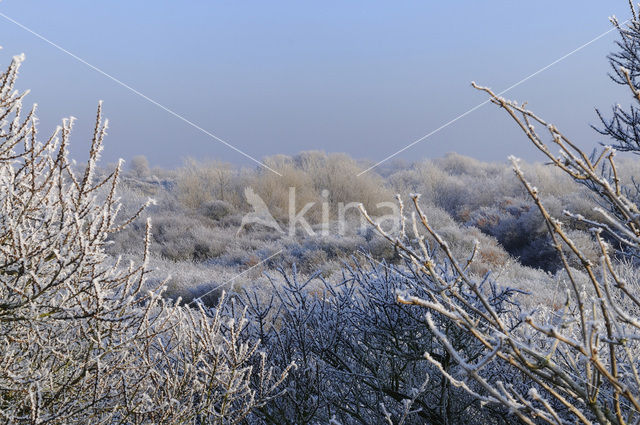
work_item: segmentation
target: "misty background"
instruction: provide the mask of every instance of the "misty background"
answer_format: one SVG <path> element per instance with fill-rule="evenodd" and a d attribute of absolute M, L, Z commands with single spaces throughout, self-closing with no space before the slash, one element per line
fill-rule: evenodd
<path fill-rule="evenodd" d="M 377 162 L 487 99 L 468 84 L 473 80 L 501 91 L 611 28 L 607 18 L 615 13 L 623 21 L 629 13 L 624 2 L 542 0 L 535 2 L 492 1 L 424 2 L 354 1 L 295 2 L 291 1 L 111 1 L 107 2 L 24 0 L 5 0 L 0 3 L 0 12 L 24 25 L 258 159 L 268 155 L 314 150 L 345 153 Z M 107 162 L 142 154 L 154 165 L 174 167 L 186 157 L 209 158 L 249 165 L 250 161 L 0 16 L 0 59 L 7 65 L 14 54 L 27 54 L 18 85 L 32 90 L 27 103 L 38 102 L 42 133 L 48 134 L 63 116 L 79 117 L 71 150 L 79 160 L 85 157 L 98 99 L 104 99 L 105 113 L 111 123 L 103 158 Z M 612 103 L 629 103 L 628 93 L 609 82 L 606 55 L 614 49 L 615 31 L 509 92 L 506 97 L 523 101 L 589 150 L 604 139 L 588 127 L 598 122 L 593 107 L 601 108 L 607 116 Z M 503 160 L 512 153 L 530 160 L 542 159 L 513 123 L 493 106 L 488 105 L 397 156 L 409 160 L 437 157 L 453 150 L 483 160 Z"/>

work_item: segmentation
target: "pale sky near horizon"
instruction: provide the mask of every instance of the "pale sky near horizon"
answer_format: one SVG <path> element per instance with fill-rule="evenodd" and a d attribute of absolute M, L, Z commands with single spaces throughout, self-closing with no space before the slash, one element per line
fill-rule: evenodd
<path fill-rule="evenodd" d="M 629 18 L 627 1 L 541 0 L 534 2 L 496 1 L 419 2 L 357 1 L 296 2 L 292 1 L 87 1 L 5 0 L 0 3 L 0 12 L 19 22 L 258 159 L 274 154 L 292 154 L 309 149 L 343 153 L 377 162 L 487 99 L 468 85 L 472 80 L 500 91 L 545 66 L 611 28 L 608 17 L 615 14 L 622 20 Z M 32 89 L 27 102 L 38 102 L 42 135 L 49 133 L 63 116 L 79 117 L 71 151 L 81 160 L 86 149 L 97 101 L 103 98 L 105 114 L 111 122 L 103 158 L 107 162 L 144 153 L 153 165 L 176 166 L 187 156 L 252 165 L 246 158 L 172 116 L 0 16 L 0 64 L 7 64 L 13 54 L 26 53 L 18 88 Z M 596 123 L 595 106 L 608 114 L 612 103 L 629 104 L 629 94 L 609 81 L 606 54 L 614 49 L 615 31 L 509 92 L 506 97 L 525 101 L 588 150 L 606 140 L 588 127 Z M 510 153 L 531 160 L 541 159 L 504 112 L 489 104 L 397 156 L 409 160 L 441 156 L 450 150 L 485 160 L 505 160 Z"/>

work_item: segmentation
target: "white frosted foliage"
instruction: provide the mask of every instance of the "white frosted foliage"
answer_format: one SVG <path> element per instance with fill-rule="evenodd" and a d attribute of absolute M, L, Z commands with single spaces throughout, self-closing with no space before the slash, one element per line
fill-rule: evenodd
<path fill-rule="evenodd" d="M 52 137 L 43 142 L 37 141 L 34 109 L 21 115 L 23 96 L 15 91 L 14 84 L 22 58 L 17 56 L 0 80 L 0 224 L 0 421 L 4 423 L 107 424 L 238 423 L 263 403 L 278 394 L 278 387 L 287 372 L 275 375 L 257 353 L 257 343 L 246 342 L 241 325 L 227 326 L 229 320 L 244 324 L 242 314 L 225 313 L 224 296 L 216 314 L 163 301 L 160 289 L 147 287 L 145 280 L 150 226 L 148 222 L 142 263 L 125 268 L 105 254 L 104 249 L 108 236 L 130 223 L 136 216 L 119 219 L 116 189 L 121 163 L 104 181 L 97 178 L 96 167 L 107 127 L 99 104 L 88 161 L 81 173 L 67 157 L 73 118 L 65 120 Z"/>

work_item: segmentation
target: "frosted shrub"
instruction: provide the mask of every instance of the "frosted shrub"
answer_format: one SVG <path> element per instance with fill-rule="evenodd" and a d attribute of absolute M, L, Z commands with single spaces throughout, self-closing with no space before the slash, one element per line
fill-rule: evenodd
<path fill-rule="evenodd" d="M 509 423 L 504 410 L 499 406 L 483 409 L 480 402 L 439 375 L 437 369 L 422 356 L 425 351 L 445 362 L 445 370 L 455 374 L 460 370 L 436 337 L 427 331 L 421 307 L 396 303 L 396 292 L 411 292 L 427 296 L 430 289 L 393 266 L 372 261 L 364 266 L 357 264 L 346 268 L 341 279 L 333 283 L 319 277 L 301 278 L 294 269 L 292 274 L 281 271 L 280 278 L 271 278 L 272 285 L 261 291 L 246 293 L 242 298 L 248 307 L 251 333 L 266 346 L 275 365 L 285 365 L 294 360 L 298 366 L 285 381 L 286 395 L 259 409 L 260 414 L 269 424 L 305 424 L 328 423 L 332 418 L 342 424 L 370 424 L 385 423 L 387 415 L 396 423 L 402 420 L 406 424 L 443 423 Z M 448 326 L 444 317 L 438 316 L 434 319 L 445 328 L 445 332 L 458 348 L 471 357 L 478 357 L 485 351 L 481 344 L 454 326 Z M 489 280 L 484 285 L 490 293 L 489 304 L 498 312 L 511 307 L 512 290 L 497 288 Z M 508 379 L 499 368 L 490 368 L 495 379 Z M 478 299 L 470 295 L 467 301 L 481 310 Z M 450 265 L 443 265 L 442 272 L 446 273 Z"/>
<path fill-rule="evenodd" d="M 476 159 L 452 152 L 453 153 L 447 153 L 443 158 L 435 159 L 434 164 L 436 165 L 448 175 L 459 175 L 472 176 L 478 178 L 488 178 L 500 174 L 504 168 L 503 164 L 491 163 L 484 163 Z"/>
<path fill-rule="evenodd" d="M 262 199 L 275 219 L 279 220 L 288 218 L 289 210 L 290 188 L 295 187 L 295 199 L 296 205 L 304 206 L 308 203 L 315 203 L 319 205 L 322 201 L 320 193 L 315 190 L 310 176 L 302 170 L 296 167 L 291 158 L 285 155 L 276 155 L 264 159 L 264 163 L 282 175 L 278 175 L 266 169 L 260 169 L 253 175 L 249 184 Z M 321 216 L 319 208 L 311 208 L 305 216 L 311 223 L 318 222 Z"/>
<path fill-rule="evenodd" d="M 362 171 L 362 167 L 353 159 L 345 154 L 335 153 L 327 154 L 323 152 L 310 151 L 300 153 L 292 158 L 295 165 L 309 175 L 316 191 L 320 193 L 325 189 L 329 191 L 328 201 L 333 205 L 340 203 L 360 202 L 370 209 L 375 210 L 378 203 L 393 200 L 393 193 L 388 190 L 384 180 L 374 172 L 367 173 L 367 178 L 350 178 Z"/>
<path fill-rule="evenodd" d="M 554 271 L 558 269 L 560 265 L 554 250 L 550 245 L 550 241 L 544 221 L 537 208 L 532 202 L 524 202 L 518 199 L 508 198 L 493 207 L 483 207 L 471 213 L 467 224 L 479 228 L 485 233 L 496 238 L 501 245 L 512 255 L 518 258 L 522 264 L 547 270 Z"/>
<path fill-rule="evenodd" d="M 202 261 L 220 256 L 226 249 L 225 245 L 232 239 L 232 235 L 222 235 L 214 229 L 203 224 L 201 219 L 185 215 L 179 216 L 172 216 L 164 215 L 154 218 L 154 231 L 153 238 L 156 249 L 163 258 L 174 261 Z"/>
<path fill-rule="evenodd" d="M 599 353 L 608 346 L 595 333 L 605 325 L 592 322 L 581 329 L 580 320 L 587 320 L 587 314 L 592 313 L 590 320 L 603 320 L 597 313 L 598 304 L 605 304 L 604 298 L 591 298 L 592 302 L 585 302 L 593 295 L 597 296 L 601 287 L 584 288 L 582 284 L 598 282 L 594 274 L 579 273 L 565 262 L 566 278 L 581 304 L 576 311 L 571 308 L 571 293 L 557 296 L 566 306 L 555 312 L 550 306 L 539 305 L 521 314 L 514 310 L 498 311 L 489 304 L 494 292 L 484 287 L 491 274 L 481 278 L 470 272 L 481 247 L 474 249 L 464 261 L 455 257 L 445 239 L 431 226 L 419 203 L 417 194 L 412 200 L 415 211 L 407 227 L 409 231 L 396 236 L 384 233 L 409 263 L 407 273 L 428 291 L 421 295 L 415 289 L 397 293 L 398 303 L 424 307 L 427 311 L 425 332 L 432 333 L 440 342 L 450 357 L 449 361 L 457 366 L 456 372 L 447 371 L 447 363 L 427 352 L 423 354 L 454 387 L 462 388 L 488 408 L 494 405 L 502 405 L 525 423 L 538 423 L 540 419 L 552 423 L 573 423 L 576 416 L 585 420 L 579 423 L 610 423 L 605 418 L 615 391 L 606 380 L 589 381 L 583 373 L 592 373 L 598 376 L 606 371 L 609 364 L 608 357 L 583 358 L 584 353 Z M 450 325 L 472 337 L 485 348 L 477 356 L 469 356 L 449 335 Z M 587 404 L 587 391 L 594 391 L 593 396 L 603 405 Z M 633 356 L 627 357 L 634 349 L 626 354 L 622 346 L 619 360 L 635 362 Z M 478 298 L 482 309 L 469 302 L 468 296 Z M 427 238 L 436 241 L 436 249 L 430 247 L 426 242 Z M 580 340 L 582 329 L 587 328 L 587 337 Z M 495 374 L 496 368 L 503 371 L 498 378 Z"/>
<path fill-rule="evenodd" d="M 225 201 L 221 200 L 214 200 L 212 201 L 206 202 L 202 205 L 201 210 L 202 215 L 216 221 L 221 219 L 227 216 L 233 212 L 233 206 L 229 203 Z"/>
<path fill-rule="evenodd" d="M 135 219 L 119 220 L 116 187 L 120 166 L 103 180 L 96 180 L 94 173 L 107 127 L 99 106 L 88 162 L 82 174 L 75 173 L 67 157 L 73 119 L 65 120 L 52 136 L 41 144 L 37 138 L 34 109 L 21 118 L 23 96 L 13 89 L 22 57 L 17 57 L 0 77 L 0 414 L 3 423 L 109 424 L 114 423 L 238 423 L 277 393 L 276 388 L 282 377 L 275 377 L 267 367 L 255 344 L 247 344 L 242 336 L 245 320 L 242 314 L 221 314 L 224 304 L 210 314 L 199 308 L 178 307 L 162 300 L 159 290 L 147 290 L 145 283 L 150 227 L 147 223 L 142 265 L 124 264 L 107 256 L 104 249 L 107 237 Z"/>
<path fill-rule="evenodd" d="M 217 161 L 207 161 L 201 162 L 190 158 L 186 160 L 183 168 L 179 170 L 178 175 L 176 192 L 177 190 L 178 198 L 186 207 L 193 209 L 198 209 L 205 203 L 217 199 L 224 201 L 239 203 L 241 199 L 241 188 L 242 184 L 239 185 L 235 173 L 230 164 Z"/>
<path fill-rule="evenodd" d="M 141 179 L 149 177 L 151 173 L 148 160 L 144 155 L 139 155 L 131 158 L 130 169 L 134 176 Z"/>
<path fill-rule="evenodd" d="M 503 197 L 513 195 L 513 183 L 504 178 L 506 167 L 495 164 L 485 164 L 473 159 L 451 154 L 443 159 L 437 160 L 430 160 L 416 163 L 409 169 L 396 172 L 389 177 L 390 184 L 398 194 L 421 193 L 426 203 L 439 207 L 464 221 L 468 219 L 468 213 L 480 207 L 492 205 Z"/>
<path fill-rule="evenodd" d="M 284 155 L 277 155 L 265 158 L 265 164 L 282 174 L 281 176 L 264 169 L 257 170 L 248 183 L 264 201 L 275 219 L 288 219 L 290 187 L 295 187 L 295 202 L 299 209 L 309 202 L 316 204 L 308 210 L 305 216 L 311 224 L 319 223 L 323 220 L 321 205 L 326 202 L 329 206 L 329 219 L 334 220 L 338 219 L 339 203 L 346 204 L 361 202 L 376 211 L 378 203 L 393 200 L 392 194 L 386 187 L 384 180 L 376 174 L 369 174 L 367 178 L 351 178 L 362 170 L 355 160 L 344 154 L 328 154 L 321 152 L 302 152 L 292 157 Z M 347 218 L 360 218 L 355 207 L 346 211 Z"/>
<path fill-rule="evenodd" d="M 514 326 L 513 315 L 498 312 L 490 303 L 492 292 L 483 287 L 483 281 L 469 274 L 468 269 L 474 258 L 463 260 L 457 258 L 424 213 L 417 195 L 412 197 L 413 214 L 408 220 L 407 231 L 397 235 L 384 234 L 411 264 L 408 273 L 431 289 L 426 295 L 411 291 L 397 294 L 399 303 L 421 306 L 425 309 L 427 329 L 436 336 L 459 369 L 457 374 L 447 371 L 444 362 L 428 352 L 424 355 L 454 385 L 465 390 L 488 406 L 501 405 L 524 423 L 576 424 L 638 424 L 640 405 L 640 378 L 638 373 L 640 349 L 640 300 L 637 293 L 638 259 L 640 244 L 640 209 L 631 195 L 635 189 L 625 190 L 615 160 L 615 149 L 607 145 L 589 157 L 555 127 L 518 103 L 501 98 L 488 88 L 474 86 L 490 95 L 490 100 L 506 111 L 536 147 L 560 170 L 591 191 L 597 202 L 593 205 L 597 220 L 566 211 L 566 219 L 576 221 L 590 230 L 592 238 L 587 242 L 582 235 L 569 233 L 558 219 L 550 215 L 537 188 L 530 183 L 515 158 L 512 164 L 517 177 L 542 216 L 563 268 L 563 282 L 567 290 L 557 294 L 558 304 L 551 309 L 541 305 L 517 317 L 521 326 Z M 640 22 L 632 6 L 633 19 L 624 27 L 613 20 L 621 35 L 621 52 L 611 56 L 615 80 L 629 88 L 636 102 L 640 102 L 639 77 Z M 638 153 L 638 116 L 635 105 L 629 113 L 616 106 L 612 120 L 603 120 L 605 126 L 602 132 L 611 136 L 620 148 Z M 483 355 L 473 358 L 467 355 L 447 333 L 451 325 L 486 347 Z M 445 271 L 438 266 L 442 262 L 424 242 L 426 234 L 434 240 L 451 268 Z M 495 379 L 491 372 L 496 365 L 511 368 L 512 379 Z M 599 251 L 596 262 L 588 252 L 592 248 L 579 245 L 574 236 Z M 481 309 L 468 301 L 469 294 L 480 301 Z M 438 317 L 444 317 L 448 325 L 438 322 Z M 560 154 L 551 153 L 552 144 Z M 544 133 L 549 137 L 548 144 L 543 139 Z"/>

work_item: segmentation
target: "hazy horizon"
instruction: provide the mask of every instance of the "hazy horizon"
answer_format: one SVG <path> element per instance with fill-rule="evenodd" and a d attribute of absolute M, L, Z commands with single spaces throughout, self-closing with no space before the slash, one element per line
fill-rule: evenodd
<path fill-rule="evenodd" d="M 285 2 L 155 2 L 150 7 L 141 2 L 88 3 L 75 0 L 59 4 L 38 0 L 4 0 L 0 5 L 1 12 L 258 159 L 275 154 L 290 154 L 310 150 L 340 152 L 377 162 L 487 99 L 468 85 L 472 80 L 501 91 L 611 28 L 608 16 L 616 14 L 623 20 L 627 18 L 626 2 L 604 3 L 593 1 L 515 3 L 506 1 L 441 3 L 329 2 L 314 5 Z M 217 159 L 237 164 L 252 164 L 247 159 L 34 36 L 0 16 L 0 58 L 5 66 L 14 54 L 26 53 L 18 88 L 31 90 L 26 103 L 39 103 L 40 134 L 48 134 L 63 116 L 79 117 L 71 147 L 75 157 L 83 158 L 98 99 L 104 99 L 104 112 L 111 122 L 103 159 L 105 163 L 144 154 L 154 166 L 177 166 L 186 157 Z M 584 149 L 606 141 L 588 126 L 596 123 L 595 106 L 608 113 L 613 103 L 629 104 L 629 95 L 609 81 L 606 55 L 615 48 L 616 32 L 611 33 L 509 92 L 505 97 L 529 102 L 530 107 L 562 129 Z M 407 160 L 441 156 L 452 151 L 483 160 L 505 160 L 510 153 L 533 161 L 541 158 L 503 111 L 489 104 L 396 157 Z"/>

